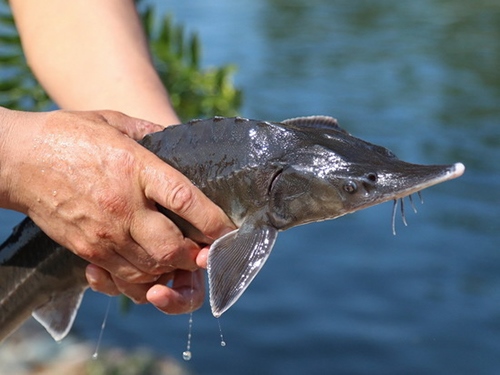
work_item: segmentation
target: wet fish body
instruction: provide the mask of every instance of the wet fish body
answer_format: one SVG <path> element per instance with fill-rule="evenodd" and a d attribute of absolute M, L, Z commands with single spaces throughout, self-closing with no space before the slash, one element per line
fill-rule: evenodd
<path fill-rule="evenodd" d="M 287 120 L 277 123 L 237 118 L 218 117 L 169 127 L 163 131 L 147 135 L 140 143 L 163 160 L 183 173 L 213 201 L 222 208 L 239 228 L 213 243 L 209 252 L 208 267 L 210 302 L 214 316 L 219 316 L 235 303 L 265 263 L 274 245 L 278 232 L 302 224 L 335 218 L 386 201 L 399 199 L 433 185 L 460 176 L 464 170 L 463 164 L 426 166 L 407 163 L 400 160 L 389 150 L 354 137 L 338 126 L 335 119 L 323 116 L 313 116 Z M 62 339 L 70 328 L 87 285 L 84 276 L 85 262 L 47 237 L 28 217 L 16 229 L 0 248 L 0 339 L 4 338 L 19 326 L 31 314 L 44 325 L 56 340 Z M 186 235 L 201 242 L 206 241 L 202 234 L 184 220 L 160 207 L 161 211 L 175 221 Z"/>
<path fill-rule="evenodd" d="M 0 340 L 4 339 L 32 315 L 51 333 L 55 340 L 59 340 L 65 337 L 71 327 L 84 293 L 88 286 L 84 273 L 87 262 L 52 240 L 30 219 L 26 218 L 14 229 L 12 235 L 0 246 Z"/>

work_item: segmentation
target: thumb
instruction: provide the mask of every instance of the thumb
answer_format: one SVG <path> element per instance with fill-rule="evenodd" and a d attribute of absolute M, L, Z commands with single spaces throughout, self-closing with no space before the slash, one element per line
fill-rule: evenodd
<path fill-rule="evenodd" d="M 190 182 L 190 180 L 168 164 L 156 157 L 156 163 L 147 166 L 143 169 L 141 179 L 146 197 L 178 215 L 189 222 L 206 236 L 212 239 L 216 239 L 236 228 L 235 226 L 222 210 L 222 209 L 209 200 L 201 191 Z"/>

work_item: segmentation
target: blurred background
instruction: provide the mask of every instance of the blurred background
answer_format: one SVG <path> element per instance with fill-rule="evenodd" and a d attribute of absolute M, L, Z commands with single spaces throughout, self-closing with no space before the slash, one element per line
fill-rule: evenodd
<path fill-rule="evenodd" d="M 207 304 L 193 315 L 192 360 L 184 365 L 193 374 L 435 374 L 497 374 L 500 367 L 500 2 L 492 0 L 430 0 L 414 1 L 250 0 L 178 1 L 143 0 L 139 6 L 156 10 L 150 16 L 159 20 L 169 13 L 175 22 L 184 25 L 186 34 L 197 32 L 202 47 L 201 68 L 231 65 L 237 68 L 232 83 L 243 94 L 230 97 L 241 116 L 276 121 L 292 117 L 317 114 L 335 116 L 346 130 L 358 137 L 389 148 L 405 161 L 426 164 L 464 163 L 467 171 L 462 178 L 423 191 L 424 205 L 417 204 L 418 215 L 407 209 L 408 228 L 397 220 L 397 236 L 391 234 L 391 203 L 381 205 L 332 221 L 303 226 L 281 233 L 269 261 L 242 298 L 220 320 L 227 346 L 221 348 L 218 321 L 212 317 Z M 120 312 L 118 300 L 113 299 L 102 346 L 133 350 L 144 347 L 158 355 L 181 359 L 186 346 L 189 316 L 165 316 L 149 306 L 135 306 L 126 315 Z M 73 332 L 90 343 L 96 343 L 109 298 L 89 291 L 80 309 Z M 0 235 L 5 239 L 21 216 L 11 212 L 0 211 Z"/>

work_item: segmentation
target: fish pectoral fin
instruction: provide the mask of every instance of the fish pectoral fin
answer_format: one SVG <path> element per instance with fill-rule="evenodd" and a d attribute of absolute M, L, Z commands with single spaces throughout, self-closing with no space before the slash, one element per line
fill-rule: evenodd
<path fill-rule="evenodd" d="M 210 249 L 208 257 L 208 274 L 210 294 L 210 303 L 213 315 L 218 318 L 236 302 L 250 284 L 262 267 L 270 254 L 278 233 L 278 229 L 268 226 L 243 225 L 241 228 L 227 234 L 214 242 Z"/>
<path fill-rule="evenodd" d="M 57 295 L 54 295 L 51 300 L 34 310 L 32 315 L 51 335 L 56 341 L 62 340 L 68 333 L 72 326 L 85 291 L 86 287 L 83 288 L 80 286 L 62 292 L 58 292 Z"/>

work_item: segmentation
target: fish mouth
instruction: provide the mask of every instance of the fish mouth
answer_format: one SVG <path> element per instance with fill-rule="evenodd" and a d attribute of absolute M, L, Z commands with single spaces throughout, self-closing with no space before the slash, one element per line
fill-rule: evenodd
<path fill-rule="evenodd" d="M 437 184 L 457 178 L 463 175 L 465 168 L 464 164 L 459 162 L 454 164 L 446 166 L 423 166 L 415 165 L 416 168 L 421 169 L 421 171 L 416 171 L 414 180 L 422 178 L 421 182 L 412 182 L 413 179 L 409 179 L 410 186 L 402 189 L 386 198 L 385 200 L 390 200 L 392 199 L 397 200 L 405 197 Z M 435 170 L 436 176 L 424 178 L 423 176 L 433 175 L 432 170 Z M 438 170 L 441 173 L 436 173 Z"/>
<path fill-rule="evenodd" d="M 461 163 L 456 163 L 452 165 L 438 168 L 442 168 L 442 173 L 419 184 L 417 184 L 408 189 L 402 191 L 392 197 L 394 202 L 393 207 L 391 220 L 392 224 L 392 231 L 393 235 L 396 235 L 396 214 L 399 201 L 402 221 L 405 226 L 408 225 L 406 220 L 405 211 L 404 198 L 409 196 L 409 201 L 414 212 L 417 213 L 417 210 L 413 202 L 412 195 L 413 193 L 417 193 L 420 199 L 421 203 L 423 203 L 423 199 L 421 195 L 420 191 L 426 188 L 461 176 L 465 170 L 465 166 Z M 435 168 L 431 166 L 430 168 Z"/>

